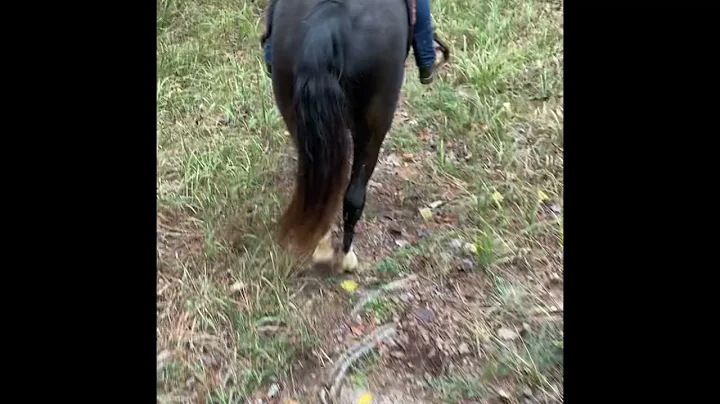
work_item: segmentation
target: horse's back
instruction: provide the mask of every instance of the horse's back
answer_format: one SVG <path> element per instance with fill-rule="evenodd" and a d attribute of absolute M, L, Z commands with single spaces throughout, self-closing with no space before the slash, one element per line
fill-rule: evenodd
<path fill-rule="evenodd" d="M 402 65 L 407 54 L 408 37 L 410 32 L 407 4 L 405 0 L 344 0 L 351 22 L 352 20 L 348 48 L 345 53 L 346 77 L 353 81 L 361 80 L 365 77 L 376 76 L 385 69 Z M 279 0 L 275 10 L 273 22 L 273 47 L 279 47 L 273 54 L 274 61 L 278 58 L 278 67 L 286 71 L 291 70 L 295 63 L 304 34 L 308 27 L 302 22 L 315 5 L 327 0 Z"/>

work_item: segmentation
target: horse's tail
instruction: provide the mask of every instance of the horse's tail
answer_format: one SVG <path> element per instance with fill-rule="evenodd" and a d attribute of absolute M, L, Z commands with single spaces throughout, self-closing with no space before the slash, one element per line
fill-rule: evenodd
<path fill-rule="evenodd" d="M 342 2 L 335 0 L 325 0 L 314 6 L 303 23 L 307 28 L 298 51 L 298 59 L 295 67 L 294 100 L 297 125 L 296 132 L 298 155 L 298 168 L 294 196 L 281 221 L 280 239 L 283 244 L 291 243 L 299 252 L 309 252 L 330 228 L 340 203 L 347 180 L 349 161 L 349 140 L 346 132 L 349 115 L 348 101 L 344 90 L 343 77 L 351 24 L 347 8 Z"/>

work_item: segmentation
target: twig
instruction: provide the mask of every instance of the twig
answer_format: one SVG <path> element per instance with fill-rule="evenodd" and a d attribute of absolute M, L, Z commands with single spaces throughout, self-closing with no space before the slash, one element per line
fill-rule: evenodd
<path fill-rule="evenodd" d="M 324 404 L 329 404 L 334 403 L 340 392 L 342 382 L 350 366 L 363 356 L 365 355 L 380 343 L 396 334 L 396 323 L 391 323 L 376 329 L 370 334 L 354 345 L 336 361 L 329 374 L 327 380 L 331 381 L 329 388 L 320 389 L 319 395 L 320 401 Z"/>
<path fill-rule="evenodd" d="M 410 282 L 417 280 L 417 275 L 413 274 L 406 277 L 389 283 L 382 286 L 378 289 L 372 290 L 365 294 L 355 306 L 351 312 L 351 315 L 355 315 L 369 302 L 373 300 L 377 297 L 384 292 L 389 292 L 397 290 L 406 288 Z"/>

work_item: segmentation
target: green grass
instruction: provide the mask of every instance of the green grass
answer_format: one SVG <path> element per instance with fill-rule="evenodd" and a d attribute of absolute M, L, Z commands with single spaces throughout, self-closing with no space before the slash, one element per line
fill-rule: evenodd
<path fill-rule="evenodd" d="M 263 70 L 259 38 L 263 30 L 262 13 L 268 2 L 216 0 L 159 0 L 157 6 L 158 301 L 158 402 L 241 402 L 275 380 L 287 380 L 294 366 L 321 344 L 328 328 L 325 320 L 303 304 L 294 277 L 298 269 L 274 241 L 275 224 L 292 186 L 292 147 L 272 97 L 271 84 Z M 551 304 L 544 291 L 544 272 L 562 272 L 563 231 L 561 218 L 547 214 L 549 206 L 563 204 L 563 94 L 562 15 L 556 3 L 534 0 L 434 0 L 431 5 L 438 34 L 452 46 L 452 59 L 430 87 L 421 85 L 410 57 L 401 108 L 407 118 L 395 123 L 385 144 L 386 153 L 430 153 L 415 166 L 422 174 L 422 189 L 435 196 L 452 187 L 455 195 L 443 208 L 458 221 L 449 231 L 476 245 L 475 263 L 484 270 L 467 276 L 491 278 L 494 302 L 502 309 L 495 321 L 506 322 L 531 319 L 534 308 Z M 469 398 L 490 395 L 498 377 L 548 392 L 551 397 L 561 397 L 561 361 L 556 354 L 563 337 L 549 331 L 534 339 L 516 341 L 509 347 L 497 346 L 492 357 L 497 375 L 448 374 L 439 382 L 446 397 Z M 427 240 L 422 247 L 399 250 L 372 263 L 376 273 L 393 277 L 413 270 L 420 255 L 433 265 L 427 276 L 451 273 L 443 237 Z M 491 329 L 488 319 L 477 316 L 471 328 Z M 378 320 L 388 321 L 390 312 L 376 306 Z M 431 133 L 431 140 L 420 140 L 419 133 Z M 550 198 L 540 202 L 539 191 Z M 379 203 L 369 197 L 368 205 Z"/>

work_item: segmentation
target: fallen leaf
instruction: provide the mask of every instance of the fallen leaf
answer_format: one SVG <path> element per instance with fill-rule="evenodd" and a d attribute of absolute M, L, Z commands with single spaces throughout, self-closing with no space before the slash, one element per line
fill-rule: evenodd
<path fill-rule="evenodd" d="M 471 243 L 465 243 L 463 246 L 463 250 L 470 254 L 475 255 L 477 254 L 477 248 L 475 244 Z"/>
<path fill-rule="evenodd" d="M 454 225 L 456 222 L 456 218 L 451 216 L 447 216 L 442 218 L 442 221 L 448 224 Z"/>
<path fill-rule="evenodd" d="M 504 198 L 502 194 L 497 191 L 496 191 L 492 194 L 492 198 L 495 203 L 499 206 L 501 202 L 502 202 Z"/>
<path fill-rule="evenodd" d="M 341 282 L 340 286 L 345 290 L 351 293 L 355 291 L 358 287 L 358 285 L 355 281 L 347 280 L 342 282 Z"/>
<path fill-rule="evenodd" d="M 359 398 L 358 403 L 359 404 L 371 404 L 373 401 L 373 395 L 370 393 L 365 393 Z"/>
<path fill-rule="evenodd" d="M 538 191 L 538 196 L 540 201 L 543 202 L 550 199 L 548 195 L 546 194 L 541 190 Z"/>
<path fill-rule="evenodd" d="M 420 208 L 419 211 L 422 217 L 426 220 L 427 220 L 431 219 L 433 215 L 430 209 L 428 208 Z"/>
<path fill-rule="evenodd" d="M 353 335 L 358 336 L 362 335 L 364 330 L 364 326 L 362 325 L 358 325 L 356 326 L 351 326 L 350 329 Z"/>

